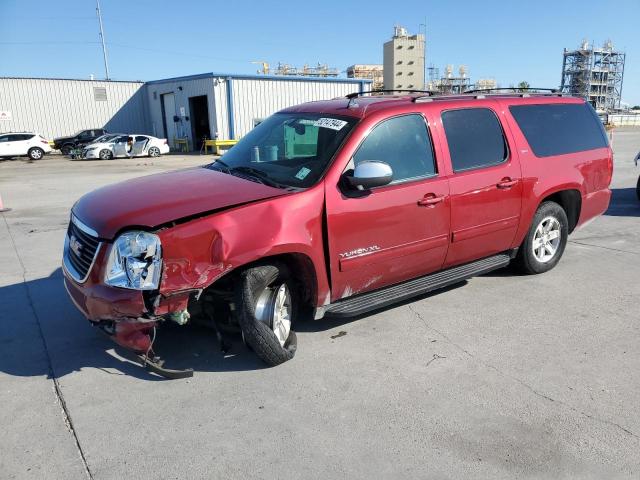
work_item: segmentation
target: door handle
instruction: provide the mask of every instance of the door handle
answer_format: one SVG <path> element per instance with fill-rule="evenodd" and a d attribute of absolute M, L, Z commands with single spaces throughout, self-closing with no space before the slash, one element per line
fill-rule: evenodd
<path fill-rule="evenodd" d="M 518 183 L 518 179 L 512 179 L 509 177 L 504 177 L 496 186 L 500 189 L 508 189 L 512 187 Z"/>
<path fill-rule="evenodd" d="M 439 203 L 443 202 L 445 198 L 444 196 L 437 196 L 434 194 L 427 194 L 421 199 L 417 202 L 418 206 L 423 206 L 432 207 Z"/>

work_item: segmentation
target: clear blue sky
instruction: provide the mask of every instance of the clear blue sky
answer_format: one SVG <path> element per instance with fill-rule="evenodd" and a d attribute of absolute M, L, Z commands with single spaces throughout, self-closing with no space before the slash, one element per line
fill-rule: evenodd
<path fill-rule="evenodd" d="M 520 2 L 485 0 L 448 2 L 427 0 L 381 1 L 322 0 L 318 1 L 241 1 L 183 0 L 179 2 L 158 0 L 101 0 L 112 79 L 147 80 L 213 71 L 235 73 L 253 73 L 258 67 L 251 60 L 266 60 L 273 65 L 281 62 L 299 66 L 324 62 L 343 70 L 353 63 L 382 63 L 382 44 L 391 37 L 394 23 L 399 23 L 415 33 L 427 19 L 427 63 L 437 65 L 442 72 L 446 64 L 467 64 L 472 79 L 492 76 L 504 87 L 526 79 L 532 86 L 550 87 L 559 86 L 563 47 L 576 48 L 584 37 L 600 45 L 609 37 L 616 47 L 628 53 L 622 101 L 640 105 L 640 0 L 567 0 Z M 104 75 L 94 0 L 0 0 L 0 76 L 19 76 L 87 78 L 92 74 L 101 79 Z"/>

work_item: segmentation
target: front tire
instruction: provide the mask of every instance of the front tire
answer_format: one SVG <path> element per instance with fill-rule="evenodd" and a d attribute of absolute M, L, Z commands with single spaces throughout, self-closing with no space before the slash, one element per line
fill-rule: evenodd
<path fill-rule="evenodd" d="M 67 144 L 66 144 L 62 146 L 60 150 L 62 154 L 66 156 L 70 154 L 73 147 L 73 145 Z"/>
<path fill-rule="evenodd" d="M 637 197 L 640 202 L 640 175 L 637 182 L 636 191 Z"/>
<path fill-rule="evenodd" d="M 296 316 L 298 297 L 286 265 L 276 263 L 245 269 L 241 274 L 236 302 L 237 306 L 240 326 L 242 330 L 244 340 L 260 359 L 270 366 L 278 365 L 291 359 L 295 354 L 297 346 L 296 334 L 291 330 L 291 326 Z"/>
<path fill-rule="evenodd" d="M 113 155 L 111 151 L 107 149 L 102 149 L 99 153 L 99 158 L 102 160 L 111 160 L 113 157 Z"/>
<path fill-rule="evenodd" d="M 159 157 L 161 154 L 160 149 L 157 147 L 150 147 L 148 151 L 149 157 Z"/>
<path fill-rule="evenodd" d="M 560 205 L 552 201 L 542 202 L 538 208 L 526 237 L 518 252 L 516 263 L 522 272 L 528 274 L 539 274 L 550 270 L 556 266 L 563 254 L 568 238 L 568 221 L 566 213 Z"/>
<path fill-rule="evenodd" d="M 44 151 L 40 148 L 36 147 L 34 147 L 28 150 L 28 157 L 32 160 L 40 160 L 44 155 Z"/>

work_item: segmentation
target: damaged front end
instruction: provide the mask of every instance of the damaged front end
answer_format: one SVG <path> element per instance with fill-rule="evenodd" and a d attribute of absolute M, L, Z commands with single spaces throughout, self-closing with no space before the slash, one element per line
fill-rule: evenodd
<path fill-rule="evenodd" d="M 151 371 L 167 378 L 185 378 L 193 375 L 193 370 L 174 370 L 165 368 L 164 363 L 153 349 L 157 326 L 162 322 L 169 320 L 182 325 L 189 321 L 188 304 L 191 296 L 199 296 L 200 291 L 188 291 L 164 297 L 158 293 L 162 264 L 162 252 L 160 240 L 155 234 L 142 231 L 130 231 L 122 234 L 110 245 L 100 239 L 97 233 L 72 215 L 65 243 L 63 258 L 64 284 L 73 302 L 84 315 L 119 345 L 131 353 L 133 358 Z"/>

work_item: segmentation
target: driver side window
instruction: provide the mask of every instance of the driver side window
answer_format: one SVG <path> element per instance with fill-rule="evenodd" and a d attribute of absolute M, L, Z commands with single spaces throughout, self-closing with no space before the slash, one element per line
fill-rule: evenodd
<path fill-rule="evenodd" d="M 353 158 L 354 167 L 361 162 L 375 160 L 389 164 L 393 172 L 393 183 L 418 178 L 432 176 L 436 174 L 435 160 L 431 143 L 424 118 L 418 114 L 410 114 L 388 119 L 376 125 L 358 149 Z"/>

